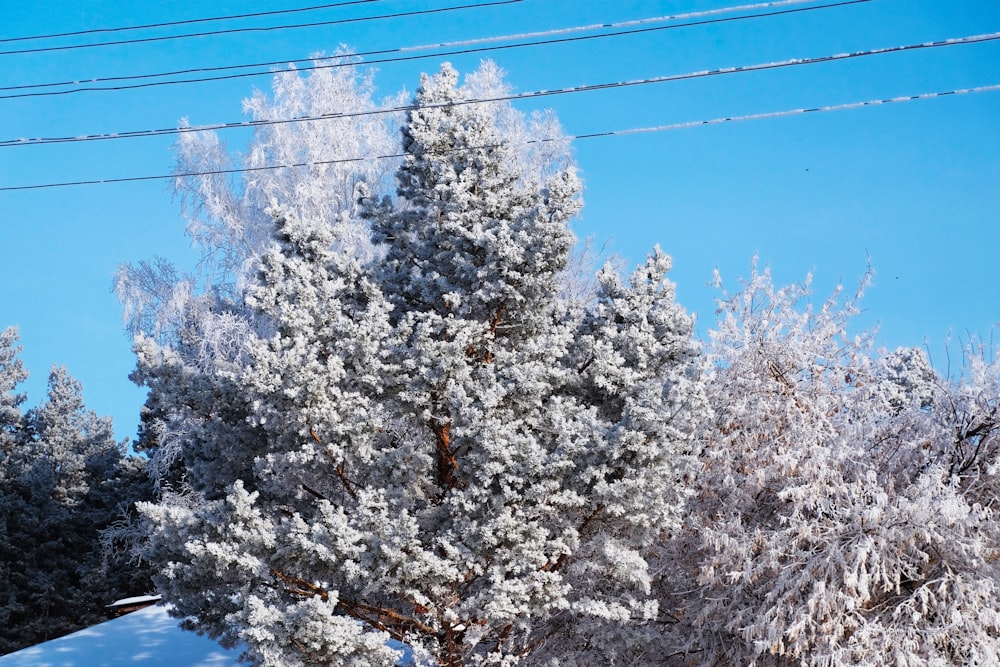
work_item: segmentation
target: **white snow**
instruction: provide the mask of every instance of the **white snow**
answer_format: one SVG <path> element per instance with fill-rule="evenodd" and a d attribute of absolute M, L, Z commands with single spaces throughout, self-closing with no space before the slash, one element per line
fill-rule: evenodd
<path fill-rule="evenodd" d="M 148 602 L 158 602 L 162 597 L 158 595 L 145 595 L 141 596 L 131 597 L 118 600 L 107 606 L 110 607 L 117 607 Z"/>
<path fill-rule="evenodd" d="M 0 657 L 0 667 L 119 667 L 124 664 L 139 667 L 238 667 L 239 650 L 227 650 L 211 639 L 180 629 L 178 620 L 169 616 L 164 606 L 152 606 L 53 640 Z"/>

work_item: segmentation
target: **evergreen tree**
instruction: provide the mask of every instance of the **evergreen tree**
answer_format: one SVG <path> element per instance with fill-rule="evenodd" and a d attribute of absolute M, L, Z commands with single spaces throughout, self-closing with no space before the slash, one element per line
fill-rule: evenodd
<path fill-rule="evenodd" d="M 0 456 L 10 455 L 10 444 L 13 440 L 21 415 L 21 406 L 25 399 L 25 394 L 14 393 L 18 385 L 26 379 L 27 375 L 18 356 L 20 349 L 16 344 L 18 338 L 16 329 L 9 327 L 0 333 Z"/>
<path fill-rule="evenodd" d="M 49 378 L 47 399 L 23 416 L 10 411 L 5 420 L 16 417 L 17 426 L 0 466 L 3 483 L 0 499 L 3 535 L 0 541 L 0 593 L 3 597 L 0 651 L 4 653 L 66 634 L 106 619 L 104 606 L 119 597 L 149 590 L 148 572 L 124 563 L 109 563 L 101 547 L 100 532 L 119 519 L 130 503 L 141 498 L 144 474 L 138 462 L 125 458 L 124 445 L 115 442 L 111 422 L 85 409 L 79 384 L 67 375 L 65 369 L 54 369 Z M 2 377 L 18 380 L 26 374 L 6 356 Z"/>
<path fill-rule="evenodd" d="M 648 624 L 657 614 L 646 557 L 662 533 L 679 525 L 686 475 L 695 459 L 694 424 L 704 409 L 691 321 L 674 302 L 667 257 L 657 250 L 626 282 L 610 269 L 601 273 L 597 295 L 586 307 L 559 294 L 573 238 L 567 226 L 580 207 L 578 179 L 565 155 L 521 140 L 536 130 L 504 104 L 469 103 L 478 87 L 497 85 L 496 68 L 486 67 L 464 87 L 449 66 L 424 79 L 402 130 L 404 154 L 395 198 L 363 200 L 363 214 L 372 227 L 375 261 L 361 262 L 339 243 L 344 215 L 304 220 L 280 205 L 272 209 L 273 241 L 235 299 L 214 298 L 212 309 L 189 308 L 174 340 L 137 339 L 138 378 L 150 388 L 151 414 L 159 415 L 159 437 L 183 463 L 184 481 L 141 509 L 148 523 L 143 555 L 159 564 L 158 586 L 182 616 L 227 644 L 244 643 L 249 660 L 259 665 L 392 664 L 388 637 L 407 643 L 422 663 L 449 665 L 556 661 L 574 626 L 600 638 L 644 640 L 621 629 Z M 243 332 L 246 345 L 203 350 L 219 329 Z M 634 645 L 608 649 L 624 657 Z M 169 452 L 161 443 L 153 459 Z"/>
<path fill-rule="evenodd" d="M 0 548 L 5 556 L 0 559 L 0 627 L 13 627 L 10 620 L 20 612 L 21 605 L 10 582 L 16 567 L 14 560 L 7 556 L 5 545 L 9 544 L 18 524 L 18 518 L 7 500 L 10 495 L 8 490 L 15 478 L 10 472 L 12 457 L 15 451 L 22 417 L 21 406 L 27 397 L 22 393 L 16 393 L 17 388 L 28 376 L 19 357 L 20 348 L 16 345 L 18 337 L 17 330 L 11 327 L 0 333 Z M 5 642 L 6 632 L 0 635 L 0 642 Z M 8 650 L 0 643 L 0 654 Z"/>

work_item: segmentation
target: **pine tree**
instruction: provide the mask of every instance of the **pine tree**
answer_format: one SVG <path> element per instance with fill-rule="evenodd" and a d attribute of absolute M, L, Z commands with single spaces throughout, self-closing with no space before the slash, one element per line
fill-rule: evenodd
<path fill-rule="evenodd" d="M 567 226 L 579 209 L 579 183 L 565 155 L 520 140 L 535 130 L 505 104 L 470 103 L 478 87 L 496 85 L 496 68 L 486 67 L 464 87 L 448 65 L 438 75 L 424 78 L 402 130 L 404 157 L 395 198 L 365 197 L 362 213 L 372 228 L 376 261 L 364 262 L 342 250 L 343 216 L 305 220 L 279 206 L 272 209 L 273 241 L 237 299 L 191 314 L 176 341 L 137 340 L 138 378 L 148 385 L 162 440 L 176 441 L 187 482 L 141 508 L 149 525 L 143 554 L 161 566 L 157 584 L 180 613 L 226 644 L 243 643 L 254 665 L 392 664 L 387 638 L 407 643 L 420 661 L 444 666 L 556 660 L 577 627 L 604 638 L 642 639 L 620 628 L 646 625 L 657 616 L 645 557 L 663 532 L 679 525 L 686 475 L 696 456 L 693 427 L 703 409 L 691 321 L 674 302 L 667 257 L 657 250 L 627 283 L 608 268 L 590 305 L 559 296 L 573 238 Z M 246 346 L 207 357 L 194 351 L 221 325 L 246 333 Z"/>
<path fill-rule="evenodd" d="M 16 346 L 18 335 L 16 328 L 10 327 L 0 332 L 0 475 L 4 474 L 4 461 L 11 455 L 20 425 L 22 413 L 21 407 L 26 398 L 25 394 L 16 392 L 17 388 L 28 376 L 19 357 L 20 347 Z M 0 484 L 5 479 L 0 476 Z"/>
<path fill-rule="evenodd" d="M 0 467 L 3 483 L 0 499 L 3 533 L 0 543 L 0 590 L 3 596 L 2 617 L 4 630 L 0 639 L 0 652 L 8 652 L 68 633 L 106 619 L 104 606 L 119 597 L 149 590 L 148 571 L 109 562 L 101 547 L 100 532 L 119 519 L 130 503 L 141 498 L 144 474 L 138 462 L 125 458 L 124 445 L 115 441 L 110 419 L 99 419 L 84 407 L 80 385 L 58 367 L 50 374 L 47 400 L 23 415 L 8 410 L 5 421 L 16 418 L 16 428 Z M 11 335 L 8 329 L 3 377 L 17 380 L 25 375 L 6 353 Z"/>
<path fill-rule="evenodd" d="M 8 502 L 9 488 L 15 478 L 10 472 L 11 458 L 15 451 L 22 418 L 21 406 L 27 397 L 22 393 L 16 393 L 17 388 L 28 376 L 18 355 L 21 349 L 17 345 L 18 335 L 15 328 L 6 328 L 0 335 L 0 549 L 4 550 L 4 557 L 0 559 L 0 627 L 13 627 L 11 620 L 19 611 L 21 605 L 10 582 L 14 572 L 14 560 L 6 556 L 4 545 L 10 544 L 18 523 L 17 516 Z M 0 653 L 6 652 L 5 647 L 0 643 Z"/>

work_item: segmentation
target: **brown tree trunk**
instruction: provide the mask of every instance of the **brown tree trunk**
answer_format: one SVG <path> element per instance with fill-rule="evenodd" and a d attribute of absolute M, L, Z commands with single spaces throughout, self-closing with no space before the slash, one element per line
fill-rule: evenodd
<path fill-rule="evenodd" d="M 438 659 L 442 667 L 462 667 L 463 661 L 463 652 L 462 647 L 463 643 L 464 631 L 456 631 L 450 623 L 446 628 L 444 634 L 444 648 L 443 655 Z"/>

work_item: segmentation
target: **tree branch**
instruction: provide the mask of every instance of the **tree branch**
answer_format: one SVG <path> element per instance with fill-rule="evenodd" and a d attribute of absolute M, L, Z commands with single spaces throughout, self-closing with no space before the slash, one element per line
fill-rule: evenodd
<path fill-rule="evenodd" d="M 339 479 L 350 497 L 355 500 L 357 499 L 357 495 L 356 490 L 347 477 L 344 463 L 341 461 L 335 463 L 335 470 Z M 318 443 L 322 444 L 322 441 L 312 428 L 309 433 L 316 441 Z M 334 457 L 330 456 L 331 460 Z M 306 490 L 309 491 L 308 487 Z"/>
<path fill-rule="evenodd" d="M 563 552 L 555 562 L 548 561 L 542 566 L 541 570 L 555 572 L 559 570 L 565 563 L 569 554 Z M 596 518 L 603 509 L 603 505 L 599 504 L 591 513 L 580 525 L 577 530 L 577 536 L 582 534 Z"/>
<path fill-rule="evenodd" d="M 450 423 L 433 420 L 430 425 L 436 439 L 436 459 L 437 481 L 439 487 L 445 490 L 449 490 L 457 485 L 458 462 L 451 448 Z"/>
<path fill-rule="evenodd" d="M 337 595 L 336 607 L 348 615 L 387 633 L 395 639 L 402 641 L 408 631 L 418 631 L 433 636 L 437 635 L 436 629 L 417 620 L 385 607 L 371 605 L 347 599 Z M 283 589 L 287 592 L 298 597 L 318 597 L 324 601 L 329 601 L 330 593 L 326 589 L 294 576 L 272 567 L 269 573 L 284 584 Z"/>

